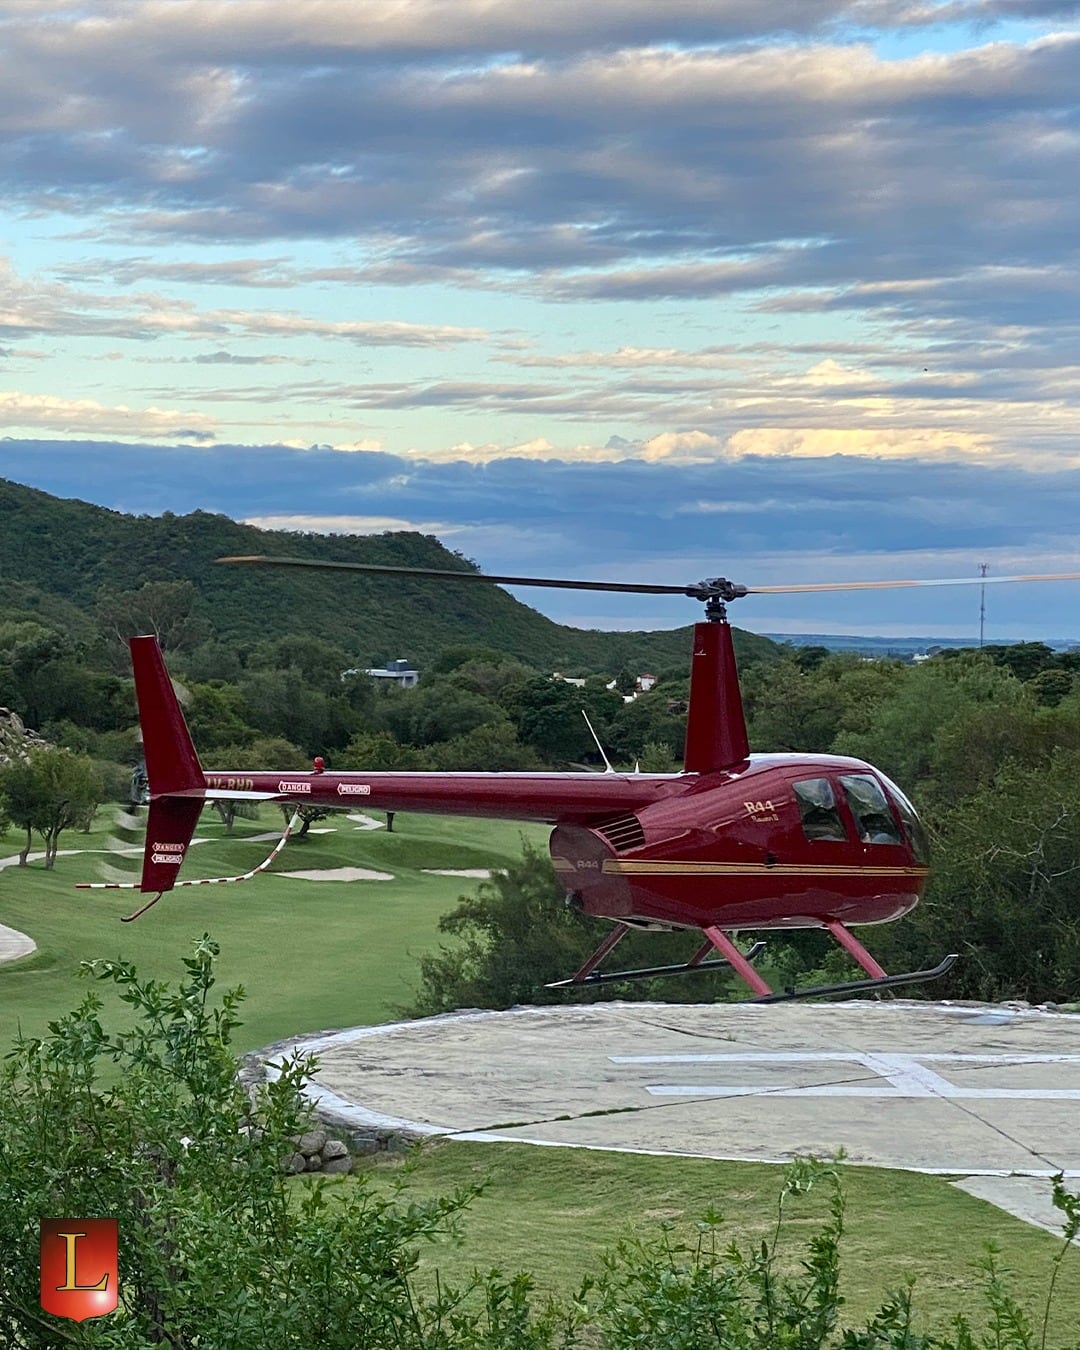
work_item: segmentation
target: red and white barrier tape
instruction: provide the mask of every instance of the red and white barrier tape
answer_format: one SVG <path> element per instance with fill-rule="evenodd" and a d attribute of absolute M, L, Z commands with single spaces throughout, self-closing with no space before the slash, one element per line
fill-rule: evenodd
<path fill-rule="evenodd" d="M 173 888 L 234 883 L 251 879 L 267 868 L 273 862 L 288 840 L 300 816 L 299 807 L 294 813 L 285 828 L 281 837 L 267 857 L 257 866 L 246 873 L 235 876 L 184 880 L 177 880 Z M 76 889 L 140 889 L 141 882 L 99 882 L 97 883 L 76 883 Z M 160 892 L 149 903 L 122 921 L 126 922 L 138 917 L 159 900 L 164 892 Z"/>

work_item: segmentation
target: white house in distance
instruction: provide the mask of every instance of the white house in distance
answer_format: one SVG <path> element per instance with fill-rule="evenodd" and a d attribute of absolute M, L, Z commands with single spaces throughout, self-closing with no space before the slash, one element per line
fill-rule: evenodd
<path fill-rule="evenodd" d="M 405 688 L 411 688 L 418 684 L 419 672 L 407 659 L 401 658 L 388 662 L 385 667 L 365 669 L 352 668 L 342 672 L 342 679 L 361 673 L 378 680 L 390 680 Z"/>
<path fill-rule="evenodd" d="M 635 692 L 623 695 L 624 702 L 629 703 L 634 701 L 639 694 L 650 691 L 655 685 L 657 681 L 657 676 L 650 674 L 643 674 L 635 677 Z M 554 672 L 550 678 L 577 687 L 584 687 L 586 679 L 565 676 L 560 672 Z M 617 680 L 612 680 L 605 685 L 608 690 L 616 690 Z"/>

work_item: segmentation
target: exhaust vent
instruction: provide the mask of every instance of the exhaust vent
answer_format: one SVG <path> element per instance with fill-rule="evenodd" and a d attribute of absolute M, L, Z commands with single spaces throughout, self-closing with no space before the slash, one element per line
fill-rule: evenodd
<path fill-rule="evenodd" d="M 639 819 L 633 814 L 618 816 L 592 827 L 606 839 L 617 853 L 625 852 L 641 847 L 645 844 L 645 835 Z"/>

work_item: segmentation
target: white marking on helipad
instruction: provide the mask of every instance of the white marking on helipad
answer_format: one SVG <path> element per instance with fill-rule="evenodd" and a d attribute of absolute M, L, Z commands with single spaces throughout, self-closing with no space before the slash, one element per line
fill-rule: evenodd
<path fill-rule="evenodd" d="M 989 1067 L 1037 1064 L 1080 1064 L 1080 1056 L 1057 1054 L 956 1054 L 936 1052 L 913 1054 L 850 1051 L 824 1052 L 760 1052 L 683 1054 L 642 1056 L 608 1056 L 610 1062 L 618 1064 L 810 1064 L 834 1062 L 859 1065 L 886 1081 L 882 1085 L 868 1086 L 844 1084 L 777 1084 L 759 1085 L 737 1084 L 673 1084 L 645 1085 L 645 1092 L 658 1097 L 734 1097 L 738 1096 L 877 1097 L 1046 1100 L 1080 1100 L 1080 1089 L 1019 1089 L 994 1086 L 974 1088 L 961 1087 L 926 1067 L 927 1061 L 938 1063 L 977 1064 Z"/>

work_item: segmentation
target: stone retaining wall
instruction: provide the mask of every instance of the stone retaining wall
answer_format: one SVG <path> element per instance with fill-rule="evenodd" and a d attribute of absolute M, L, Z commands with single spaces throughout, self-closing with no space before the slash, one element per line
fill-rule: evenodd
<path fill-rule="evenodd" d="M 351 1171 L 353 1161 L 347 1145 L 339 1139 L 330 1136 L 325 1128 L 315 1126 L 302 1134 L 292 1138 L 296 1148 L 283 1162 L 283 1169 L 290 1174 L 317 1172 L 324 1174 L 344 1174 Z"/>

